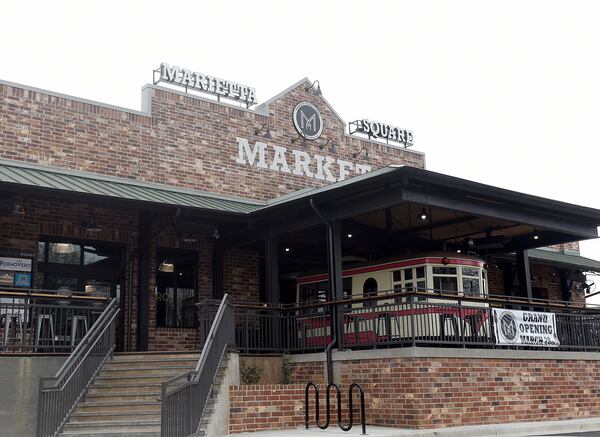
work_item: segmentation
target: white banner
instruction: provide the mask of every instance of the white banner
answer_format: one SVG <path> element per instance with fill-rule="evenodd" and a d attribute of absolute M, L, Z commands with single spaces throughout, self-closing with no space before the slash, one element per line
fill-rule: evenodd
<path fill-rule="evenodd" d="M 18 271 L 31 272 L 32 268 L 32 260 L 25 258 L 20 258 L 0 257 L 0 270 L 9 271 Z"/>
<path fill-rule="evenodd" d="M 555 314 L 551 313 L 547 313 L 501 309 L 493 309 L 493 314 L 496 340 L 496 344 L 503 345 L 517 345 L 547 347 L 558 347 L 560 343 L 557 335 Z"/>

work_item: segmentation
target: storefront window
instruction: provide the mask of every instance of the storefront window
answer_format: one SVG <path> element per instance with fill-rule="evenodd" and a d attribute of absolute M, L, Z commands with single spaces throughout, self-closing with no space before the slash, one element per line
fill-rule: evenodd
<path fill-rule="evenodd" d="M 47 237 L 38 242 L 38 265 L 35 283 L 44 289 L 77 292 L 83 292 L 99 296 L 107 296 L 119 297 L 119 289 L 123 266 L 122 262 L 123 250 L 122 246 L 112 243 L 70 240 L 53 237 Z"/>
<path fill-rule="evenodd" d="M 195 304 L 197 300 L 196 274 L 197 256 L 195 252 L 166 249 L 159 249 L 158 253 L 157 280 L 157 309 L 156 320 L 158 326 L 179 327 L 194 327 L 196 323 L 196 309 Z"/>

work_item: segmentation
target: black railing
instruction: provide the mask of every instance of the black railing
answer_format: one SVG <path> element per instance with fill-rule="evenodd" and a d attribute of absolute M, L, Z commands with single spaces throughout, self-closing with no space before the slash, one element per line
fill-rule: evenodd
<path fill-rule="evenodd" d="M 109 302 L 108 298 L 79 295 L 69 295 L 36 290 L 32 292 L 0 291 L 0 339 L 1 343 L 0 352 L 5 353 L 38 353 L 43 352 L 70 353 L 84 337 L 102 313 Z"/>
<path fill-rule="evenodd" d="M 205 310 L 200 313 L 200 327 L 207 326 L 210 322 L 210 328 L 202 340 L 204 344 L 198 362 L 194 371 L 185 373 L 162 383 L 161 414 L 161 437 L 183 437 L 196 433 L 205 415 L 206 406 L 212 391 L 213 384 L 224 356 L 229 348 L 235 345 L 234 326 L 234 314 L 228 295 L 225 295 L 215 314 L 214 310 L 214 301 L 207 304 Z"/>
<path fill-rule="evenodd" d="M 76 405 L 82 397 L 104 363 L 112 355 L 115 345 L 115 332 L 116 320 L 119 309 L 117 300 L 113 299 L 108 305 L 54 377 L 40 377 L 37 419 L 37 437 L 52 437 L 57 435 L 65 424 Z"/>
<path fill-rule="evenodd" d="M 331 389 L 335 389 L 337 401 L 337 421 L 338 425 L 342 431 L 347 432 L 353 428 L 354 424 L 354 417 L 353 394 L 355 389 L 359 391 L 361 426 L 362 435 L 366 435 L 366 423 L 365 400 L 364 392 L 361 386 L 356 383 L 352 383 L 349 387 L 348 392 L 348 415 L 349 419 L 347 425 L 343 425 L 342 412 L 341 392 L 338 385 L 334 383 L 328 383 L 326 390 L 326 404 L 325 415 L 326 413 L 325 423 L 320 422 L 319 390 L 317 385 L 313 382 L 308 382 L 305 388 L 305 428 L 309 430 L 310 420 L 310 413 L 309 400 L 310 388 L 313 387 L 315 392 L 315 421 L 317 426 L 321 429 L 327 429 L 331 422 Z"/>
<path fill-rule="evenodd" d="M 496 344 L 493 320 L 493 308 L 550 312 L 556 314 L 556 327 L 560 345 L 556 350 L 600 350 L 600 309 L 577 306 L 572 303 L 544 301 L 503 296 L 491 296 L 479 297 L 427 291 L 396 292 L 392 291 L 374 296 L 308 305 L 265 305 L 234 303 L 236 348 L 243 353 L 297 353 L 323 351 L 330 341 L 332 331 L 330 312 L 335 311 L 340 317 L 338 340 L 339 347 L 349 349 L 419 346 L 498 348 L 508 347 Z M 214 316 L 215 310 L 201 303 L 200 317 L 210 321 Z M 531 346 L 509 346 L 513 348 L 531 348 Z"/>

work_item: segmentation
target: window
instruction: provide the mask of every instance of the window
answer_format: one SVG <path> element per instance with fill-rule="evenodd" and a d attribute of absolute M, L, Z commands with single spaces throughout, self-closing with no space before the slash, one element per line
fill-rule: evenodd
<path fill-rule="evenodd" d="M 53 290 L 77 292 L 84 292 L 95 295 L 107 297 L 111 296 L 119 298 L 121 276 L 123 267 L 123 247 L 119 244 L 91 241 L 75 240 L 53 237 L 46 237 L 38 242 L 37 266 L 36 285 L 42 288 Z"/>
<path fill-rule="evenodd" d="M 369 278 L 364 281 L 363 287 L 363 297 L 366 298 L 374 296 L 377 296 L 378 292 L 378 285 L 377 281 L 373 278 Z M 376 305 L 377 301 L 375 300 L 363 301 L 363 306 L 367 307 L 368 306 L 372 306 Z"/>
<path fill-rule="evenodd" d="M 457 267 L 432 267 L 433 279 L 433 287 L 435 291 L 442 292 L 458 292 L 458 286 Z"/>
<path fill-rule="evenodd" d="M 159 249 L 157 259 L 157 290 L 156 321 L 158 326 L 177 327 L 196 327 L 196 322 L 197 280 L 197 253 L 190 251 L 167 249 Z"/>
<path fill-rule="evenodd" d="M 462 278 L 463 292 L 465 296 L 480 296 L 482 289 L 481 291 L 480 283 L 481 283 L 479 275 L 480 269 L 472 267 L 462 267 Z"/>
<path fill-rule="evenodd" d="M 409 292 L 414 291 L 423 292 L 427 291 L 426 272 L 425 266 L 418 267 L 410 267 L 394 271 L 392 277 L 393 287 L 395 292 Z M 421 301 L 427 299 L 421 296 L 416 300 Z M 404 302 L 406 298 L 400 298 L 399 302 Z"/>

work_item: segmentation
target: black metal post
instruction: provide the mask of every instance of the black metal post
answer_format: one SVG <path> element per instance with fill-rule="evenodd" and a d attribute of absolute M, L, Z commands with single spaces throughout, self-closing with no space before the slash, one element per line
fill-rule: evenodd
<path fill-rule="evenodd" d="M 276 238 L 271 236 L 265 240 L 265 272 L 266 294 L 266 302 L 271 303 L 280 303 L 279 265 L 278 254 L 278 243 Z"/>
<path fill-rule="evenodd" d="M 149 313 L 150 283 L 150 259 L 151 231 L 154 217 L 140 210 L 138 220 L 138 268 L 139 272 L 138 291 L 138 303 L 137 344 L 137 351 L 148 351 L 149 323 L 148 317 Z"/>
<path fill-rule="evenodd" d="M 224 294 L 223 285 L 224 281 L 223 270 L 223 249 L 221 245 L 216 242 L 213 250 L 212 263 L 212 294 L 214 299 L 222 299 Z"/>
<path fill-rule="evenodd" d="M 517 266 L 519 277 L 519 289 L 521 296 L 526 297 L 530 300 L 532 299 L 531 281 L 529 259 L 527 250 L 517 250 Z"/>

